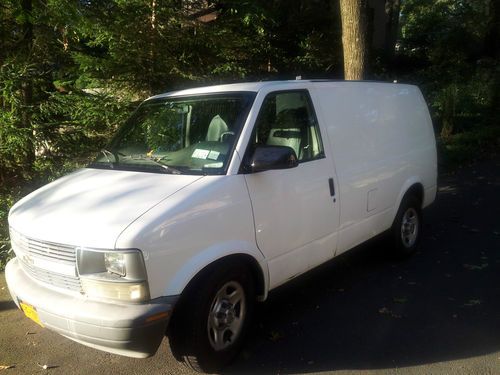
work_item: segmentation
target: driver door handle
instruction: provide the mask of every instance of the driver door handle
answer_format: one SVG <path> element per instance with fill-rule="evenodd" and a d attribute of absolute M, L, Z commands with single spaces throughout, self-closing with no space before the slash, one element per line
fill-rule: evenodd
<path fill-rule="evenodd" d="M 330 195 L 333 197 L 335 197 L 335 193 L 334 182 L 333 178 L 329 178 L 328 180 L 330 192 Z"/>

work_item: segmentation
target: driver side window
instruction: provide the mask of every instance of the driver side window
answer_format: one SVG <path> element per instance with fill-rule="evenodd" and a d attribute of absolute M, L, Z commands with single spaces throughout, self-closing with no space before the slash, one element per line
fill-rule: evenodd
<path fill-rule="evenodd" d="M 270 94 L 265 98 L 256 122 L 251 144 L 249 149 L 254 149 L 257 145 L 286 146 L 293 149 L 299 162 L 305 162 L 324 157 L 320 133 L 313 107 L 307 91 L 303 90 L 294 90 L 296 91 L 279 92 Z"/>

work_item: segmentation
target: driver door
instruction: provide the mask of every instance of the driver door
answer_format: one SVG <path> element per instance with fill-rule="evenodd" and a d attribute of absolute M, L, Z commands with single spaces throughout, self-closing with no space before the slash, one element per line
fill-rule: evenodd
<path fill-rule="evenodd" d="M 266 171 L 245 174 L 253 209 L 257 244 L 268 260 L 270 276 L 270 288 L 274 287 L 333 257 L 336 249 L 339 212 L 334 190 L 334 167 L 332 161 L 325 156 L 320 130 L 309 94 L 307 90 L 294 90 L 271 93 L 265 98 L 258 116 L 246 155 L 247 161 L 251 156 L 254 148 L 259 145 L 289 146 L 295 151 L 299 164 L 296 168 Z"/>

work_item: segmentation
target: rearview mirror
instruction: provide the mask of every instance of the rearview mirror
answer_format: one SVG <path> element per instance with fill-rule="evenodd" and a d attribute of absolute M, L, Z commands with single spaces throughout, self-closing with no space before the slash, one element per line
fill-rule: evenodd
<path fill-rule="evenodd" d="M 294 150 L 290 147 L 286 146 L 272 146 L 262 145 L 256 147 L 250 161 L 249 170 L 252 172 L 258 172 L 267 170 L 286 169 L 297 167 L 298 163 L 297 157 Z"/>

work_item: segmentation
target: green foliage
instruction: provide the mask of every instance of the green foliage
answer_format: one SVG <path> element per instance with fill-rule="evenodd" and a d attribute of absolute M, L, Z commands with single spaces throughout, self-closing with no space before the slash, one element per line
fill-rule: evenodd
<path fill-rule="evenodd" d="M 63 156 L 69 159 L 77 159 L 82 156 L 86 157 L 104 146 L 116 128 L 129 114 L 129 102 L 118 100 L 105 93 L 88 93 L 77 90 L 66 93 L 52 92 L 39 107 L 34 119 L 37 124 L 37 137 L 41 141 L 38 145 L 39 152 L 51 156 Z"/>
<path fill-rule="evenodd" d="M 18 64 L 9 61 L 0 67 L 0 91 L 2 95 L 0 118 L 0 158 L 3 162 L 0 165 L 0 181 L 3 182 L 14 173 L 29 173 L 24 166 L 27 162 L 33 140 L 33 136 L 31 130 L 22 126 L 22 115 L 30 116 L 33 108 L 23 105 L 21 86 L 26 82 L 36 80 L 36 71 L 32 64 Z"/>
<path fill-rule="evenodd" d="M 12 256 L 8 233 L 8 226 L 6 225 L 8 212 L 10 208 L 19 197 L 19 194 L 15 193 L 11 193 L 4 191 L 0 190 L 0 271 L 5 267 L 6 263 L 10 258 Z"/>
<path fill-rule="evenodd" d="M 401 28 L 402 32 L 398 54 L 401 62 L 400 74 L 406 80 L 418 83 L 423 89 L 432 111 L 435 125 L 443 143 L 458 143 L 462 145 L 460 134 L 467 134 L 463 139 L 469 139 L 476 131 L 480 140 L 482 127 L 498 123 L 498 114 L 493 109 L 500 103 L 496 103 L 495 94 L 498 90 L 498 58 L 490 54 L 491 44 L 487 37 L 498 21 L 498 15 L 492 12 L 493 0 L 466 0 L 462 1 L 446 0 L 435 1 L 431 0 L 405 0 L 402 4 Z M 472 155 L 468 151 L 463 155 Z M 470 145 L 475 142 L 465 142 Z"/>
<path fill-rule="evenodd" d="M 496 154 L 500 148 L 500 127 L 496 126 L 478 126 L 477 128 L 449 136 L 446 140 L 441 139 L 438 146 L 442 157 L 442 164 L 448 168 L 452 168 L 465 163 L 485 158 Z"/>

